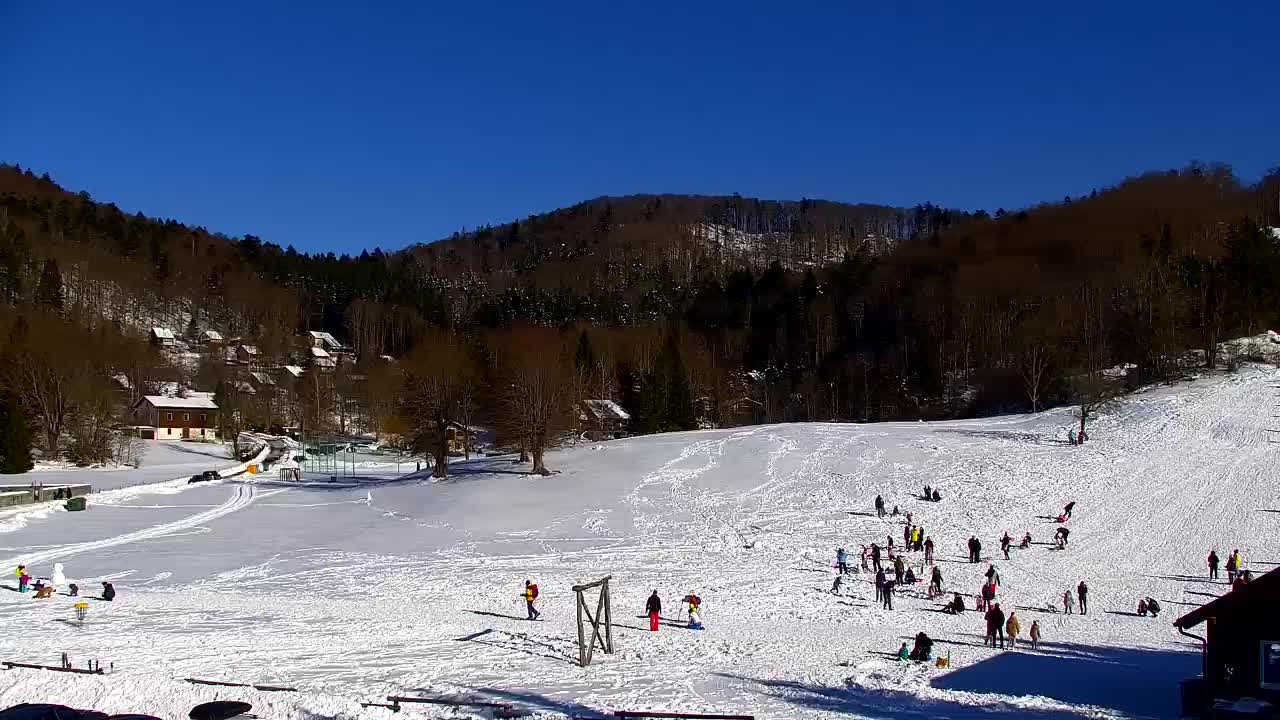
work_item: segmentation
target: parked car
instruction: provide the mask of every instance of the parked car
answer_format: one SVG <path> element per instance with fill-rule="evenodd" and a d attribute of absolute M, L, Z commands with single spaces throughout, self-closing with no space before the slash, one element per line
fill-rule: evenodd
<path fill-rule="evenodd" d="M 209 470 L 193 476 L 188 481 L 189 484 L 193 483 L 211 481 L 220 479 L 220 475 L 217 471 Z"/>

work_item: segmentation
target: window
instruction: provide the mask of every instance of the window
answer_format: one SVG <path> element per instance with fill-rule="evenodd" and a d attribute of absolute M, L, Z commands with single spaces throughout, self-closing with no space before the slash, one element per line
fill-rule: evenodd
<path fill-rule="evenodd" d="M 184 413 L 183 416 L 183 421 L 185 422 L 189 422 L 190 420 L 190 413 Z"/>
<path fill-rule="evenodd" d="M 1261 653 L 1260 686 L 1266 689 L 1276 690 L 1280 689 L 1280 641 L 1268 640 L 1261 640 L 1260 645 Z"/>
<path fill-rule="evenodd" d="M 202 413 L 199 417 L 201 423 L 202 423 L 206 422 L 207 418 L 206 414 Z"/>
<path fill-rule="evenodd" d="M 166 420 L 168 421 L 172 421 L 173 419 L 173 414 L 174 413 L 170 412 L 166 414 Z"/>

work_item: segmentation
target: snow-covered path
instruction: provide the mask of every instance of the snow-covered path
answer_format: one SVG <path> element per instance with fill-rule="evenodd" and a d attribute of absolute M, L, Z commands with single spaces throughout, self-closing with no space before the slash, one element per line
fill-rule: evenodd
<path fill-rule="evenodd" d="M 1226 589 L 1202 578 L 1206 552 L 1238 547 L 1256 573 L 1280 563 L 1280 489 L 1270 479 L 1280 445 L 1268 443 L 1277 374 L 1258 368 L 1137 394 L 1108 410 L 1082 448 L 1065 444 L 1070 411 L 947 423 L 780 425 L 644 437 L 568 450 L 548 457 L 563 473 L 547 478 L 523 475 L 504 458 L 460 464 L 447 482 L 410 482 L 367 490 L 239 490 L 229 484 L 173 489 L 167 506 L 150 506 L 145 495 L 98 509 L 101 538 L 54 544 L 40 518 L 3 536 L 5 557 L 40 567 L 66 557 L 71 576 L 117 578 L 118 602 L 94 604 L 84 628 L 68 624 L 70 599 L 41 602 L 0 591 L 0 612 L 15 659 L 54 661 L 59 652 L 116 663 L 114 676 L 46 679 L 43 673 L 0 673 L 0 703 L 39 699 L 180 715 L 200 698 L 245 696 L 275 717 L 390 717 L 390 712 L 357 704 L 390 693 L 468 694 L 509 700 L 536 710 L 579 716 L 606 708 L 749 711 L 770 717 L 854 716 L 920 718 L 1177 716 L 1177 681 L 1198 670 L 1198 648 L 1169 625 L 1175 616 Z M 987 556 L 999 556 L 998 536 L 1031 531 L 1037 543 L 999 560 L 1002 606 L 1042 625 L 1046 652 L 986 650 L 978 614 L 945 615 L 917 589 L 902 592 L 891 611 L 878 607 L 866 572 L 848 576 L 843 594 L 831 594 L 835 547 L 847 547 L 856 566 L 860 545 L 902 538 L 902 518 L 874 518 L 875 494 L 915 516 L 934 540 L 947 588 L 973 597 L 986 566 L 965 563 L 965 539 L 976 533 Z M 617 653 L 577 668 L 571 584 L 612 574 Z M 679 597 L 694 590 L 703 598 L 707 631 L 643 630 L 640 608 L 656 588 L 672 621 L 679 619 Z M 952 671 L 896 664 L 887 656 L 922 629 L 952 658 Z M 250 691 L 195 689 L 176 681 L 186 676 L 297 686 L 302 693 L 267 697 Z M 1044 610 L 1084 578 L 1091 586 L 1090 615 L 1066 617 Z M 1078 502 L 1068 550 L 1051 549 L 1052 517 L 1068 499 Z M 518 594 L 525 577 L 540 584 L 545 622 L 527 623 Z M 1161 598 L 1166 612 L 1157 620 L 1132 616 L 1138 597 Z M 941 504 L 917 500 L 925 483 L 941 488 Z M 137 526 L 151 512 L 164 520 Z"/>

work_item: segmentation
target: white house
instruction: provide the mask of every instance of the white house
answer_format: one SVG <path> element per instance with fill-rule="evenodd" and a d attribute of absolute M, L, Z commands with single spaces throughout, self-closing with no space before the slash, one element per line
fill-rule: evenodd
<path fill-rule="evenodd" d="M 323 348 L 327 350 L 339 351 L 342 350 L 342 346 L 329 332 L 309 331 L 308 334 L 312 347 Z"/>
<path fill-rule="evenodd" d="M 131 406 L 131 417 L 140 437 L 147 439 L 216 439 L 218 407 L 208 395 L 202 393 L 183 398 L 151 395 L 141 397 Z"/>
<path fill-rule="evenodd" d="M 153 327 L 150 332 L 151 343 L 162 346 L 173 346 L 176 342 L 176 338 L 172 330 L 164 327 Z"/>

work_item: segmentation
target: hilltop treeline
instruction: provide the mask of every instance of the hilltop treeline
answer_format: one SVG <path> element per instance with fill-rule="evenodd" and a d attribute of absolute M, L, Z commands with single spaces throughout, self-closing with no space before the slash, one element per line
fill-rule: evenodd
<path fill-rule="evenodd" d="M 258 345 L 267 362 L 287 363 L 300 331 L 326 330 L 356 349 L 356 377 L 369 378 L 379 357 L 428 358 L 443 345 L 458 345 L 478 369 L 475 415 L 498 421 L 513 401 L 486 387 L 501 372 L 513 377 L 532 344 L 555 358 L 564 398 L 550 411 L 562 428 L 582 423 L 568 406 L 581 396 L 615 399 L 633 413 L 635 429 L 767 421 L 935 418 L 1034 408 L 1078 399 L 1082 379 L 1116 366 L 1132 366 L 1130 377 L 1143 381 L 1177 376 L 1189 361 L 1215 365 L 1219 340 L 1264 329 L 1277 318 L 1280 260 L 1275 234 L 1280 173 L 1246 185 L 1224 167 L 1195 165 L 1180 170 L 1150 173 L 1086 195 L 1013 212 L 960 212 L 927 204 L 908 209 L 823 202 L 663 195 L 603 198 L 504 225 L 487 226 L 396 253 L 376 249 L 347 256 L 304 254 L 250 235 L 232 239 L 195 226 L 129 214 L 17 167 L 0 166 L 0 299 L 9 318 L 42 318 L 127 340 L 158 324 L 188 333 L 208 327 Z M 658 387 L 686 387 L 696 409 L 674 425 L 649 414 L 672 405 L 654 396 Z M 394 398 L 360 400 L 369 426 L 404 423 L 408 411 Z M 156 375 L 185 373 L 159 358 L 103 361 L 102 373 L 128 365 Z M 382 392 L 398 395 L 414 373 L 401 367 Z M 326 403 L 352 402 L 335 389 Z"/>

